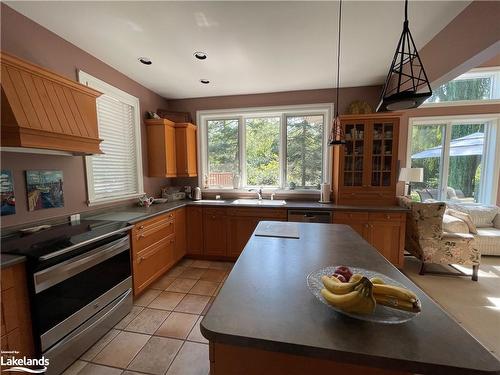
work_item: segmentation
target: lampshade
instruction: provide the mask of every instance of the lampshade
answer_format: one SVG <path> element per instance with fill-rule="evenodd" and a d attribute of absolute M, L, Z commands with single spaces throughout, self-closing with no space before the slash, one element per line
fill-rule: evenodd
<path fill-rule="evenodd" d="M 422 182 L 423 180 L 423 168 L 401 168 L 400 171 L 399 177 L 399 181 L 412 182 Z"/>

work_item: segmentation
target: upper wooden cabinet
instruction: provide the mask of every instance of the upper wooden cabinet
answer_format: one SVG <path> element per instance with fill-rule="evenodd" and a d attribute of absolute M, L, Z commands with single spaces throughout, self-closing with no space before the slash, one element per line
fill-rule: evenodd
<path fill-rule="evenodd" d="M 71 152 L 77 154 L 92 154 L 101 153 L 97 119 L 96 100 L 101 93 L 76 82 L 56 74 L 45 69 L 5 53 L 0 53 L 1 71 L 1 145 L 5 147 L 20 147 L 46 149 Z"/>
<path fill-rule="evenodd" d="M 197 144 L 196 137 L 197 127 L 190 123 L 175 123 L 175 130 L 176 141 L 177 175 L 179 177 L 190 177 L 197 176 Z"/>
<path fill-rule="evenodd" d="M 149 119 L 144 121 L 147 127 L 149 176 L 156 177 L 191 177 L 197 175 L 196 133 L 197 129 L 195 125 L 188 123 L 175 123 L 166 119 Z"/>
<path fill-rule="evenodd" d="M 156 177 L 177 177 L 176 156 L 176 146 L 175 125 L 176 124 L 166 119 L 149 119 L 144 121 L 147 129 L 148 151 L 149 176 Z"/>
<path fill-rule="evenodd" d="M 335 192 L 335 200 L 337 204 L 369 205 L 395 205 L 397 175 L 398 139 L 399 131 L 399 116 L 389 115 L 373 115 L 341 116 L 341 121 L 345 134 L 346 142 L 345 146 L 334 147 L 333 154 L 333 184 Z"/>

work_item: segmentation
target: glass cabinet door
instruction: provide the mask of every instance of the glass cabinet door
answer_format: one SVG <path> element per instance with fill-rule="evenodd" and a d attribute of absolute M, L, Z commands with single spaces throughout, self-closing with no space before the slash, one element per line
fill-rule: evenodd
<path fill-rule="evenodd" d="M 394 124 L 390 122 L 374 122 L 372 129 L 372 143 L 371 166 L 371 186 L 391 186 L 393 157 L 397 157 L 397 155 L 393 155 L 393 146 Z"/>
<path fill-rule="evenodd" d="M 344 166 L 343 186 L 362 186 L 363 182 L 364 147 L 365 133 L 365 124 L 361 123 L 346 123 L 344 126 L 346 145 L 345 143 L 343 162 Z"/>

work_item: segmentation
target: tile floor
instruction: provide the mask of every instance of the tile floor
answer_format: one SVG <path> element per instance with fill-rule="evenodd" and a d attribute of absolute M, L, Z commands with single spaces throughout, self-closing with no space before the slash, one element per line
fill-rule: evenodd
<path fill-rule="evenodd" d="M 205 375 L 209 373 L 208 342 L 201 334 L 199 327 L 200 322 L 212 303 L 233 266 L 232 262 L 218 262 L 184 259 L 154 283 L 135 300 L 132 311 L 70 367 L 65 371 L 64 375 L 132 375 L 136 374 L 171 375 Z"/>

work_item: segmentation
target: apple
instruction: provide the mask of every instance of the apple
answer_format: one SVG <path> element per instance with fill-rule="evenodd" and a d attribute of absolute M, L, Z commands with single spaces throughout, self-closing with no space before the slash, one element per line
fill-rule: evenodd
<path fill-rule="evenodd" d="M 344 283 L 348 281 L 347 280 L 342 274 L 335 273 L 331 276 L 334 277 L 335 277 L 339 280 Z"/>
<path fill-rule="evenodd" d="M 340 266 L 336 268 L 334 273 L 337 274 L 342 275 L 346 281 L 351 279 L 349 278 L 351 278 L 353 274 L 350 269 L 346 266 Z"/>

